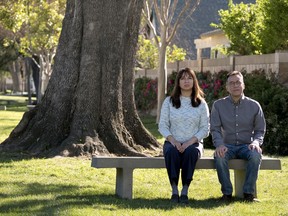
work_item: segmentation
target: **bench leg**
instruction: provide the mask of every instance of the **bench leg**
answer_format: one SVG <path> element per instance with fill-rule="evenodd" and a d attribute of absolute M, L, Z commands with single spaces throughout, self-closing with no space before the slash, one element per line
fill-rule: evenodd
<path fill-rule="evenodd" d="M 245 180 L 246 174 L 246 170 L 234 170 L 234 176 L 235 192 L 235 196 L 241 198 L 243 198 L 243 187 Z M 256 188 L 257 190 L 256 184 L 254 190 L 255 191 L 254 196 L 257 197 L 257 192 Z"/>
<path fill-rule="evenodd" d="M 117 168 L 116 175 L 116 193 L 119 197 L 123 198 L 132 199 L 133 193 L 132 189 L 133 187 L 133 169 L 129 168 L 124 168 L 126 169 L 121 168 Z"/>

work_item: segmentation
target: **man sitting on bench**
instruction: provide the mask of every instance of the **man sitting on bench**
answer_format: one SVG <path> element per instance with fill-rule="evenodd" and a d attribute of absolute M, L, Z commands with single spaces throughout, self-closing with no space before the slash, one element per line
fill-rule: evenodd
<path fill-rule="evenodd" d="M 262 145 L 266 128 L 265 118 L 260 104 L 256 101 L 248 97 L 244 96 L 244 92 L 245 86 L 243 76 L 240 71 L 234 71 L 229 73 L 227 77 L 226 88 L 230 95 L 214 102 L 211 112 L 211 117 L 210 124 L 213 143 L 216 148 L 214 156 L 217 173 L 223 195 L 220 200 L 227 201 L 231 201 L 233 189 L 229 174 L 228 160 L 238 158 L 247 160 L 246 176 L 243 188 L 244 198 L 245 200 L 250 202 L 257 201 L 254 196 L 255 190 L 254 192 L 262 157 L 262 151 L 260 147 Z"/>

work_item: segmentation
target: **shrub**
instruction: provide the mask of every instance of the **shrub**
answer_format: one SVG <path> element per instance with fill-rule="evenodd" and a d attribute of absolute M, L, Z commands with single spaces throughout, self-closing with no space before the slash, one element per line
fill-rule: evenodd
<path fill-rule="evenodd" d="M 266 119 L 267 129 L 263 146 L 263 150 L 265 154 L 271 154 L 288 155 L 288 147 L 287 143 L 288 137 L 288 97 L 287 88 L 280 85 L 277 82 L 274 74 L 270 74 L 266 75 L 264 71 L 260 70 L 249 73 L 243 72 L 245 84 L 245 95 L 258 101 L 261 105 Z M 200 72 L 196 73 L 199 83 L 205 94 L 205 98 L 210 109 L 211 110 L 213 102 L 218 99 L 227 95 L 226 87 L 225 86 L 227 71 L 222 71 L 213 74 L 208 71 L 206 72 Z M 157 81 L 146 77 L 147 78 L 140 78 L 135 81 L 135 97 L 137 109 L 146 111 L 157 106 Z M 171 93 L 177 73 L 173 72 L 168 78 L 168 94 Z M 205 144 L 205 148 L 214 148 L 212 142 L 211 135 L 204 140 Z"/>
<path fill-rule="evenodd" d="M 135 89 L 134 94 L 136 106 L 137 110 L 142 111 L 147 111 L 152 109 L 156 107 L 157 105 L 157 86 L 158 82 L 157 79 L 153 79 L 146 77 L 141 77 L 143 78 L 139 78 L 135 79 Z M 168 94 L 169 96 L 172 91 L 174 86 L 174 82 L 176 78 L 177 72 L 173 71 L 168 77 L 167 86 L 167 96 Z"/>
<path fill-rule="evenodd" d="M 135 81 L 135 90 L 134 94 L 136 106 L 137 110 L 146 111 L 154 108 L 157 103 L 157 79 L 153 79 L 146 77 L 142 77 L 144 78 L 137 78 Z"/>
<path fill-rule="evenodd" d="M 225 82 L 227 71 L 221 71 L 217 73 L 212 74 L 211 72 L 207 71 L 205 72 L 200 72 L 196 73 L 197 78 L 200 86 L 203 90 L 205 94 L 205 98 L 208 105 L 211 110 L 212 105 L 215 100 L 224 96 L 227 95 L 225 87 Z"/>
<path fill-rule="evenodd" d="M 288 155 L 288 126 L 288 93 L 286 88 L 277 83 L 274 74 L 270 74 L 271 79 L 268 79 L 264 71 L 254 71 L 250 74 L 245 74 L 245 87 L 246 85 L 245 94 L 248 96 L 258 101 L 261 105 L 265 116 L 266 122 L 266 133 L 263 146 L 263 149 L 266 154 L 271 154 Z"/>

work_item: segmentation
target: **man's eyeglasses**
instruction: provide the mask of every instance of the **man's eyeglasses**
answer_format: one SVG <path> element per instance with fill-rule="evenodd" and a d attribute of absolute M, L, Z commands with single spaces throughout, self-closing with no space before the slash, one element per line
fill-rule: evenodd
<path fill-rule="evenodd" d="M 228 82 L 228 85 L 232 87 L 233 86 L 237 87 L 241 85 L 243 83 L 239 81 L 235 81 L 237 82 Z"/>

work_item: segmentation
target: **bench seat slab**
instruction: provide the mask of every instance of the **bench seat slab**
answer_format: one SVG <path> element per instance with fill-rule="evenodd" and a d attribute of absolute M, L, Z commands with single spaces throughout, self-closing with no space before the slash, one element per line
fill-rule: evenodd
<path fill-rule="evenodd" d="M 133 198 L 133 170 L 136 168 L 165 168 L 165 162 L 163 157 L 157 157 L 153 158 L 145 157 L 112 157 L 94 156 L 92 159 L 91 166 L 97 168 L 116 168 L 116 187 L 115 191 L 118 196 L 122 198 L 131 199 Z M 243 197 L 243 187 L 245 179 L 246 171 L 246 166 L 247 162 L 243 160 L 238 159 L 234 159 L 229 161 L 229 168 L 234 170 L 234 188 L 236 197 Z M 263 158 L 260 169 L 269 170 L 281 170 L 281 162 L 279 159 L 271 158 Z M 196 165 L 196 169 L 215 169 L 214 160 L 212 157 L 204 157 L 199 159 Z M 257 197 L 256 184 L 254 196 Z"/>

